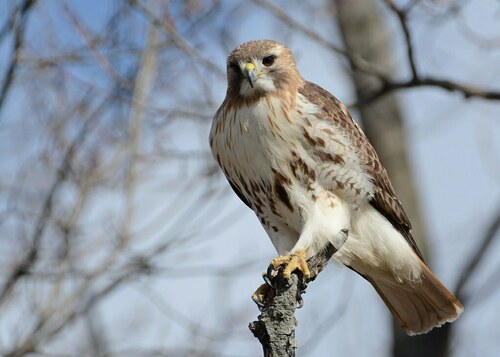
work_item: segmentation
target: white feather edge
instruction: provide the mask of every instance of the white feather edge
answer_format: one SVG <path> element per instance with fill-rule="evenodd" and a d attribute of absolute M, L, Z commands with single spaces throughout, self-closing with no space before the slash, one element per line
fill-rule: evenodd
<path fill-rule="evenodd" d="M 353 268 L 361 274 L 383 279 L 390 279 L 394 278 L 399 282 L 411 281 L 415 282 L 421 279 L 422 268 L 419 259 L 407 241 L 392 225 L 386 218 L 370 205 L 366 204 L 359 209 L 351 220 L 352 226 L 347 240 L 341 249 L 334 255 L 334 259 Z"/>

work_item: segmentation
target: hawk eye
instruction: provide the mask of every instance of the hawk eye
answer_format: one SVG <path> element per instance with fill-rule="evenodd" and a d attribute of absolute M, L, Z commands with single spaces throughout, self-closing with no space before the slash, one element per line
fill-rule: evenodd
<path fill-rule="evenodd" d="M 273 55 L 269 55 L 271 56 L 264 57 L 262 60 L 262 64 L 267 67 L 271 66 L 274 62 L 276 57 Z"/>

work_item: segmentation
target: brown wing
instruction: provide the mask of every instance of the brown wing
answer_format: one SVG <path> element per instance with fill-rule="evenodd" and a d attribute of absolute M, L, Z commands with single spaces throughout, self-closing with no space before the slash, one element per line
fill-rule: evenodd
<path fill-rule="evenodd" d="M 372 177 L 375 190 L 374 197 L 370 200 L 370 204 L 382 214 L 404 237 L 419 257 L 423 260 L 423 257 L 418 247 L 411 234 L 411 224 L 400 202 L 397 198 L 385 168 L 381 164 L 377 154 L 360 128 L 353 120 L 347 109 L 340 101 L 327 91 L 315 84 L 307 81 L 299 90 L 300 93 L 313 103 L 321 107 L 324 113 L 326 119 L 332 120 L 338 124 L 356 147 L 362 148 L 359 153 L 366 169 Z"/>

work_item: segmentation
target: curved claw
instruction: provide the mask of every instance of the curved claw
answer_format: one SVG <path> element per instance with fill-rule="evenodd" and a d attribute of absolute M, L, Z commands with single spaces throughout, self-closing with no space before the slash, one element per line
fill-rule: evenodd
<path fill-rule="evenodd" d="M 299 309 L 303 307 L 304 303 L 304 299 L 302 298 L 302 294 L 305 294 L 306 292 L 304 289 L 303 291 L 299 285 L 299 289 L 297 291 L 296 299 L 297 303 L 297 307 L 295 308 Z"/>
<path fill-rule="evenodd" d="M 303 295 L 304 294 L 306 293 L 307 286 L 308 286 L 306 282 L 302 281 L 300 281 L 299 285 L 299 289 Z"/>
<path fill-rule="evenodd" d="M 297 291 L 296 299 L 298 304 L 296 308 L 298 309 L 303 307 L 304 303 L 304 301 L 302 297 L 302 295 L 306 293 L 307 283 L 302 280 L 299 283 Z"/>
<path fill-rule="evenodd" d="M 304 304 L 304 300 L 302 298 L 300 294 L 299 295 L 297 298 L 297 305 L 296 309 L 298 309 L 302 308 Z"/>
<path fill-rule="evenodd" d="M 269 280 L 272 280 L 277 274 L 277 267 L 274 267 L 272 263 L 268 266 L 266 273 L 267 276 Z"/>
<path fill-rule="evenodd" d="M 275 287 L 271 279 L 272 277 L 272 269 L 270 274 L 269 267 L 267 271 L 267 272 L 262 274 L 262 277 L 265 283 L 272 288 L 276 288 Z"/>

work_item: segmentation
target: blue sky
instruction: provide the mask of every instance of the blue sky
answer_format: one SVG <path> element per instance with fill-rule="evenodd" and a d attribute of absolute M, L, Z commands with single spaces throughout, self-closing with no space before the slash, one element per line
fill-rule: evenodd
<path fill-rule="evenodd" d="M 420 88 L 402 92 L 399 96 L 404 114 L 408 146 L 419 191 L 436 273 L 448 285 L 453 287 L 459 270 L 467 260 L 497 208 L 500 195 L 499 175 L 500 133 L 499 115 L 500 103 L 476 99 L 464 100 L 460 94 L 445 92 L 439 89 Z M 301 328 L 300 321 L 308 316 L 323 316 L 331 299 L 333 307 L 340 299 L 337 287 L 342 285 L 342 279 L 352 279 L 352 298 L 343 316 L 328 333 L 328 337 L 313 351 L 319 355 L 326 354 L 332 344 L 341 350 L 340 355 L 349 353 L 356 356 L 387 354 L 391 334 L 384 328 L 377 328 L 389 323 L 382 303 L 365 282 L 333 266 L 308 292 L 305 308 L 299 312 L 299 342 L 307 339 L 308 333 Z M 500 47 L 483 47 L 463 36 L 460 24 L 451 17 L 437 21 L 411 21 L 411 29 L 414 33 L 417 62 L 421 72 L 498 90 Z M 338 59 L 300 36 L 278 31 L 281 25 L 250 5 L 245 10 L 249 15 L 236 31 L 238 42 L 259 38 L 273 38 L 286 42 L 296 53 L 300 70 L 304 77 L 326 88 L 346 103 L 353 103 L 353 90 Z M 471 354 L 481 340 L 484 349 L 480 353 L 491 355 L 498 336 L 497 332 L 488 328 L 492 322 L 485 306 L 470 306 L 457 324 L 456 354 L 466 356 Z M 498 33 L 498 4 L 492 1 L 466 3 L 463 14 L 470 27 L 479 34 L 491 37 Z M 250 248 L 263 233 L 251 212 L 244 212 L 244 221 L 237 224 L 226 234 L 239 237 L 238 246 L 245 239 Z M 323 33 L 335 31 L 327 13 L 301 14 L 295 18 Z M 404 63 L 405 54 L 400 45 L 401 38 L 395 38 L 395 64 Z M 494 254 L 499 252 L 497 243 L 477 280 L 495 264 Z M 265 247 L 253 247 L 270 259 L 274 253 L 269 242 L 260 243 Z M 485 305 L 498 309 L 499 299 L 498 293 L 488 299 Z M 397 22 L 392 19 L 387 21 L 392 33 L 397 33 Z M 250 286 L 258 286 L 258 277 L 251 277 L 255 280 Z M 401 76 L 408 75 L 408 70 L 400 69 Z M 242 238 L 239 232 L 247 232 L 248 238 Z M 466 342 L 471 335 L 476 336 L 470 344 Z M 335 35 L 331 41 L 339 43 Z M 474 319 L 482 322 L 472 325 Z"/>
<path fill-rule="evenodd" d="M 134 222 L 139 232 L 145 220 L 154 221 L 154 233 L 135 247 L 140 249 L 157 243 L 173 232 L 187 235 L 188 229 L 201 232 L 195 238 L 196 245 L 182 248 L 158 263 L 169 268 L 170 259 L 183 262 L 176 268 L 214 266 L 225 269 L 243 262 L 256 262 L 239 274 L 212 276 L 201 273 L 187 278 L 169 275 L 142 280 L 113 294 L 99 306 L 98 311 L 111 345 L 121 348 L 142 346 L 217 345 L 217 339 L 202 334 L 192 337 L 183 326 L 189 320 L 202 330 L 216 332 L 221 320 L 233 320 L 235 328 L 225 339 L 223 353 L 233 356 L 252 356 L 260 353 L 260 347 L 247 330 L 247 323 L 256 318 L 258 312 L 249 296 L 262 281 L 260 275 L 276 252 L 254 215 L 230 191 L 222 176 L 209 183 L 217 200 L 197 212 L 203 217 L 173 231 L 170 218 L 175 212 L 197 207 L 197 202 L 206 198 L 196 180 L 205 163 L 187 163 L 187 174 L 179 174 L 181 168 L 160 164 L 151 171 L 137 194 L 139 213 Z M 431 88 L 419 88 L 401 92 L 398 97 L 404 114 L 409 153 L 421 200 L 435 271 L 445 284 L 454 287 L 457 276 L 498 206 L 500 196 L 500 102 L 464 98 L 457 94 Z M 383 303 L 369 285 L 347 269 L 332 264 L 308 290 L 304 308 L 297 312 L 298 326 L 299 355 L 330 355 L 334 345 L 336 355 L 387 355 L 391 344 L 390 318 Z M 422 72 L 452 79 L 464 83 L 500 90 L 500 44 L 496 45 L 496 34 L 500 34 L 500 8 L 497 1 L 465 2 L 460 15 L 434 19 L 423 10 L 418 11 L 410 23 L 419 67 Z M 305 78 L 322 86 L 348 104 L 355 101 L 353 88 L 346 71 L 346 61 L 290 29 L 250 2 L 223 1 L 217 15 L 190 39 L 190 43 L 223 69 L 228 50 L 247 40 L 269 38 L 284 42 L 295 52 L 300 71 Z M 499 334 L 495 314 L 500 304 L 500 292 L 496 292 L 483 301 L 466 308 L 463 317 L 457 322 L 454 356 L 493 355 L 498 351 Z M 20 96 L 10 100 L 6 109 L 1 112 L 0 136 L 3 161 L 6 181 L 15 179 L 16 166 L 13 153 L 29 156 L 34 148 L 25 144 L 18 152 L 19 142 L 39 141 L 39 122 L 29 117 L 20 128 L 17 124 L 28 111 L 24 104 L 31 100 L 20 92 Z M 304 11 L 308 6 L 284 7 L 285 12 L 340 45 L 338 33 L 325 1 L 312 1 L 319 10 L 313 13 Z M 207 138 L 210 123 L 196 124 L 186 121 L 178 121 L 168 129 L 179 132 L 174 136 L 159 132 L 154 134 L 167 138 L 182 150 L 208 150 Z M 198 91 L 193 99 L 187 94 L 198 84 L 188 75 L 177 75 L 171 85 L 187 105 L 201 101 L 213 102 L 213 114 L 225 96 L 225 81 L 216 75 L 210 75 L 207 82 L 212 98 L 203 98 Z M 72 1 L 67 4 L 93 31 L 99 31 L 114 5 L 112 1 Z M 63 3 L 54 1 L 42 9 L 55 25 L 57 44 L 62 49 L 85 45 L 61 14 Z M 86 66 L 69 67 L 68 71 L 85 82 L 104 87 L 110 82 L 94 62 Z M 471 284 L 471 291 L 483 287 L 497 266 L 500 249 L 498 241 L 486 257 L 483 266 Z M 89 215 L 93 219 L 120 206 L 121 199 L 112 194 L 102 194 L 95 202 Z M 45 36 L 37 37 L 44 24 L 33 22 L 29 35 L 32 45 L 42 53 L 51 54 Z M 394 39 L 394 62 L 401 77 L 408 76 L 401 36 Z M 168 109 L 177 99 L 159 90 L 149 100 L 159 107 Z M 52 347 L 70 345 L 80 331 L 76 328 L 63 335 Z M 204 232 L 204 228 L 220 217 L 228 217 L 225 230 Z M 12 329 L 5 319 L 0 325 L 0 335 L 8 342 Z M 131 41 L 142 39 L 146 30 L 139 25 L 130 34 Z M 144 289 L 165 299 L 171 307 L 142 295 Z M 387 22 L 391 34 L 399 33 L 397 20 L 389 16 Z M 172 67 L 160 68 L 159 75 L 168 76 Z M 221 27 L 231 35 L 220 41 Z M 312 342 L 317 334 L 324 335 L 318 343 Z M 4 62 L 4 49 L 0 49 L 0 64 Z M 174 13 L 181 3 L 174 2 Z M 185 64 L 174 63 L 179 69 Z M 168 211 L 165 202 L 172 203 Z"/>

